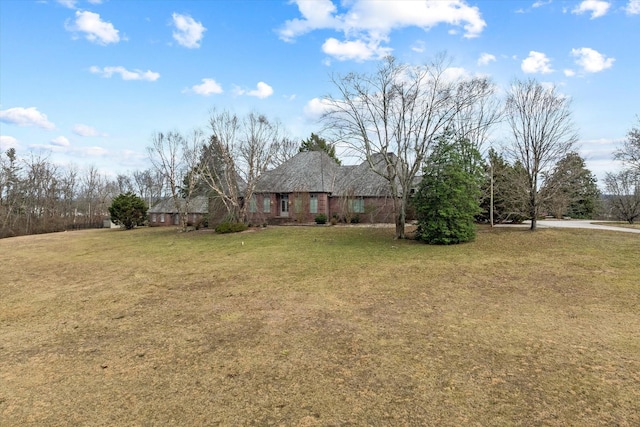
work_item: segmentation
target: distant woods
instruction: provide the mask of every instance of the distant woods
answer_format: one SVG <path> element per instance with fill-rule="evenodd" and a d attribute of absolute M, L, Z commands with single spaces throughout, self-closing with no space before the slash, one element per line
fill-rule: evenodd
<path fill-rule="evenodd" d="M 6 237 L 87 228 L 102 227 L 104 219 L 110 218 L 108 210 L 113 198 L 122 193 L 133 192 L 139 195 L 148 203 L 156 200 L 163 193 L 163 179 L 153 170 L 136 171 L 128 175 L 109 176 L 92 166 L 81 168 L 73 164 L 63 167 L 54 163 L 44 154 L 31 154 L 25 157 L 18 158 L 15 149 L 11 148 L 0 155 L 0 237 Z"/>

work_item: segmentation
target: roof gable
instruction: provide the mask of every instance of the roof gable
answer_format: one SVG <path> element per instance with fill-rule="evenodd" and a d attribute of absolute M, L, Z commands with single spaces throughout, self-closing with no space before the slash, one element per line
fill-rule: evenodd
<path fill-rule="evenodd" d="M 274 169 L 265 172 L 259 177 L 255 192 L 289 193 L 294 192 L 312 192 L 329 193 L 333 192 L 334 184 L 339 172 L 340 167 L 335 160 L 323 151 L 311 151 L 307 152 L 300 152 Z"/>

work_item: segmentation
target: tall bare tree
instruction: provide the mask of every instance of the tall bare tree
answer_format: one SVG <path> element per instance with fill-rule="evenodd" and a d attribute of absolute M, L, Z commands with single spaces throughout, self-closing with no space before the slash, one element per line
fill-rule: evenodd
<path fill-rule="evenodd" d="M 337 96 L 327 96 L 324 101 L 328 111 L 322 116 L 328 133 L 332 140 L 346 145 L 358 156 L 368 162 L 371 169 L 387 180 L 394 205 L 396 232 L 396 238 L 404 238 L 407 206 L 411 192 L 416 186 L 415 179 L 422 167 L 435 139 L 444 132 L 455 130 L 455 119 L 459 114 L 489 94 L 488 90 L 478 91 L 484 84 L 476 83 L 477 79 L 457 75 L 448 68 L 449 59 L 443 54 L 429 64 L 418 66 L 400 64 L 391 56 L 382 61 L 376 71 L 370 74 L 333 75 L 331 80 L 338 92 Z"/>
<path fill-rule="evenodd" d="M 201 131 L 195 129 L 186 138 L 177 131 L 171 131 L 166 133 L 160 132 L 155 133 L 152 138 L 152 145 L 147 148 L 150 160 L 158 173 L 162 175 L 174 204 L 175 210 L 180 216 L 180 223 L 184 232 L 187 228 L 187 216 L 189 212 L 191 198 L 195 187 L 196 175 L 196 165 L 201 147 L 204 143 L 204 137 Z"/>
<path fill-rule="evenodd" d="M 528 215 L 531 221 L 530 229 L 535 230 L 537 226 L 537 218 L 544 203 L 552 194 L 549 187 L 544 188 L 544 177 L 549 176 L 552 169 L 558 161 L 571 151 L 577 140 L 577 135 L 571 116 L 570 99 L 559 93 L 555 87 L 544 85 L 531 79 L 524 81 L 515 81 L 512 85 L 506 101 L 506 117 L 511 130 L 512 139 L 509 152 L 514 161 L 518 161 L 525 168 L 527 183 Z"/>
<path fill-rule="evenodd" d="M 616 160 L 620 160 L 624 163 L 626 167 L 631 169 L 640 175 L 640 116 L 637 117 L 638 124 L 628 132 L 627 137 L 622 147 L 614 152 L 614 157 Z"/>
<path fill-rule="evenodd" d="M 146 202 L 148 207 L 151 207 L 156 201 L 162 197 L 163 182 L 164 180 L 162 174 L 158 171 L 154 169 L 147 169 L 142 171 L 133 171 L 133 177 L 134 185 L 136 192 Z"/>
<path fill-rule="evenodd" d="M 627 169 L 617 173 L 607 173 L 605 177 L 605 184 L 609 205 L 614 216 L 633 224 L 636 219 L 640 218 L 640 175 L 631 169 Z"/>
<path fill-rule="evenodd" d="M 271 121 L 264 115 L 253 112 L 242 118 L 228 111 L 219 111 L 213 110 L 209 122 L 212 134 L 209 143 L 203 150 L 200 165 L 200 176 L 207 186 L 225 206 L 232 220 L 245 221 L 249 201 L 254 193 L 258 177 L 280 157 L 285 157 L 290 150 L 289 139 L 282 136 L 282 127 L 278 121 Z"/>
<path fill-rule="evenodd" d="M 382 61 L 375 72 L 368 74 L 333 75 L 331 79 L 337 91 L 337 96 L 329 95 L 324 100 L 327 109 L 323 117 L 327 134 L 332 136 L 332 140 L 348 146 L 357 156 L 367 161 L 372 169 L 388 181 L 393 203 L 397 238 L 405 238 L 406 210 L 411 191 L 415 186 L 415 178 L 421 169 L 435 139 L 446 131 L 454 129 L 457 116 L 491 93 L 485 80 L 458 76 L 449 69 L 450 60 L 442 54 L 429 64 L 418 66 L 412 66 L 398 63 L 392 56 Z M 482 129 L 466 129 L 465 133 L 475 132 L 481 135 Z M 487 120 L 479 120 L 478 126 L 487 124 Z"/>

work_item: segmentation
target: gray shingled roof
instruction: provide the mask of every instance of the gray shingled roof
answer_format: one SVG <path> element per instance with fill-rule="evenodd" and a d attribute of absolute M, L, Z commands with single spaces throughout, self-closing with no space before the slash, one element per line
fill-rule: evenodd
<path fill-rule="evenodd" d="M 323 151 L 311 151 L 309 152 L 300 152 L 285 162 L 274 169 L 264 172 L 258 180 L 256 187 L 256 192 L 282 193 L 303 192 L 316 192 L 333 193 L 334 183 L 339 173 L 340 166 L 328 155 Z"/>
<path fill-rule="evenodd" d="M 357 165 L 340 166 L 324 151 L 300 152 L 276 168 L 265 172 L 260 176 L 255 191 L 269 193 L 316 192 L 328 193 L 334 196 L 341 196 L 384 197 L 390 195 L 388 183 L 383 177 L 371 170 L 367 162 Z M 373 159 L 376 167 L 384 167 L 383 158 Z"/>
<path fill-rule="evenodd" d="M 172 197 L 167 197 L 154 204 L 148 211 L 148 213 L 177 213 L 174 202 Z M 209 200 L 207 196 L 196 196 L 191 199 L 189 206 L 189 213 L 208 213 Z M 181 210 L 184 205 L 184 199 L 179 199 Z"/>

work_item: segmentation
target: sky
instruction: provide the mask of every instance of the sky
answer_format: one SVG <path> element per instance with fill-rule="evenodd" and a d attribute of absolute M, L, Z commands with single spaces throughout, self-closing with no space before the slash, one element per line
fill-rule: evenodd
<path fill-rule="evenodd" d="M 384 56 L 393 55 L 404 64 L 425 64 L 444 52 L 451 58 L 451 66 L 468 75 L 488 76 L 505 92 L 516 79 L 532 79 L 556 85 L 561 93 L 572 98 L 573 119 L 580 138 L 576 148 L 601 183 L 605 173 L 621 167 L 611 157 L 630 129 L 640 123 L 640 0 L 537 0 L 438 0 L 380 1 L 368 0 L 218 1 L 56 0 L 0 0 L 0 150 L 15 148 L 18 156 L 43 155 L 62 167 L 72 164 L 81 169 L 94 166 L 109 176 L 149 168 L 146 147 L 151 145 L 153 133 L 175 130 L 186 133 L 197 128 L 207 131 L 210 112 L 226 110 L 242 115 L 255 111 L 281 123 L 291 138 L 301 140 L 320 130 L 321 97 L 336 93 L 329 77 L 353 72 L 372 72 Z M 498 132 L 492 139 L 496 148 L 508 142 L 507 136 Z"/>

